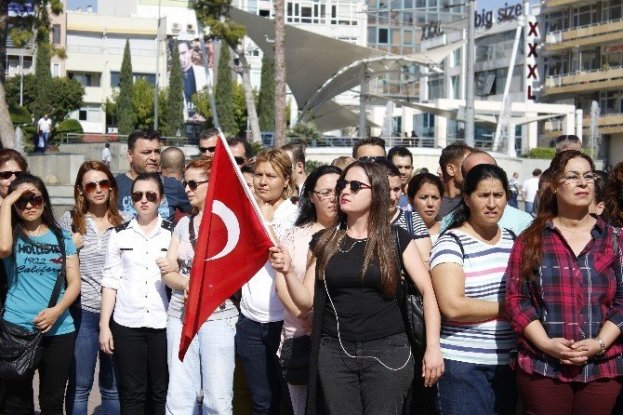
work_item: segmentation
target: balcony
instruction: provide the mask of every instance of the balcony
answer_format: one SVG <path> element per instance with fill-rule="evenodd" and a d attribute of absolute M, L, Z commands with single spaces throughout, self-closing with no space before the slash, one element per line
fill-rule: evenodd
<path fill-rule="evenodd" d="M 565 7 L 570 7 L 572 6 L 577 7 L 583 5 L 592 3 L 595 0 L 546 0 L 542 2 L 545 8 L 548 12 L 551 9 Z"/>
<path fill-rule="evenodd" d="M 600 117 L 598 120 L 598 130 L 601 135 L 610 134 L 614 134 L 623 133 L 623 114 L 611 114 Z M 590 117 L 583 117 L 583 130 L 588 131 L 590 128 L 591 121 Z"/>
<path fill-rule="evenodd" d="M 545 95 L 572 94 L 576 94 L 607 90 L 623 89 L 623 67 L 610 68 L 609 66 L 590 71 L 581 71 L 576 73 L 557 76 L 550 76 L 545 79 L 545 84 L 542 91 Z"/>
<path fill-rule="evenodd" d="M 610 42 L 623 40 L 623 19 L 619 19 L 585 26 L 571 28 L 561 31 L 554 32 L 547 34 L 546 38 L 545 49 L 546 52 L 558 52 L 572 48 L 594 45 L 604 44 Z"/>

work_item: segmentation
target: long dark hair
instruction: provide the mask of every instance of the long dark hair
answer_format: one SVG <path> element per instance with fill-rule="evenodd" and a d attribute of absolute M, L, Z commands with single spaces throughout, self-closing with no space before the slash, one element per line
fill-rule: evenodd
<path fill-rule="evenodd" d="M 535 271 L 539 268 L 543 252 L 542 246 L 543 232 L 547 222 L 551 220 L 558 215 L 558 208 L 556 196 L 556 191 L 560 185 L 560 180 L 562 179 L 566 165 L 571 159 L 578 158 L 583 158 L 590 164 L 591 170 L 594 170 L 594 164 L 592 159 L 588 155 L 576 150 L 567 150 L 557 154 L 552 161 L 540 192 L 540 198 L 539 209 L 536 217 L 530 226 L 521 235 L 524 241 L 524 246 L 523 259 L 521 267 L 521 275 L 527 279 L 535 279 Z"/>
<path fill-rule="evenodd" d="M 505 190 L 507 199 L 510 197 L 508 179 L 504 170 L 496 165 L 488 164 L 479 164 L 470 169 L 464 178 L 463 191 L 463 196 L 469 196 L 476 190 L 480 182 L 487 179 L 496 179 L 500 181 Z M 464 199 L 463 199 L 456 209 L 453 210 L 452 220 L 447 230 L 461 226 L 469 219 L 471 212 Z"/>
<path fill-rule="evenodd" d="M 83 235 L 87 233 L 85 214 L 87 213 L 89 206 L 82 187 L 82 182 L 85 174 L 90 171 L 99 171 L 105 174 L 111 185 L 107 205 L 107 217 L 111 224 L 115 226 L 122 224 L 124 220 L 118 209 L 117 203 L 118 191 L 118 187 L 116 181 L 109 168 L 103 163 L 99 161 L 86 161 L 80 167 L 76 179 L 74 189 L 74 194 L 75 206 L 70 212 L 73 224 L 77 232 Z"/>
<path fill-rule="evenodd" d="M 391 230 L 389 214 L 390 197 L 389 184 L 385 167 L 377 163 L 357 161 L 347 166 L 340 176 L 341 180 L 345 177 L 348 171 L 354 167 L 362 168 L 370 181 L 371 189 L 371 203 L 368 224 L 368 236 L 364 256 L 364 261 L 361 273 L 362 279 L 373 260 L 378 260 L 381 277 L 381 288 L 385 296 L 389 298 L 395 294 L 397 285 L 397 254 L 394 241 L 394 236 Z M 333 224 L 321 233 L 318 242 L 314 246 L 312 252 L 317 261 L 318 278 L 324 279 L 325 270 L 329 261 L 337 252 L 342 240 L 346 234 L 346 226 L 347 214 L 338 208 L 338 212 Z"/>
<path fill-rule="evenodd" d="M 298 202 L 299 210 L 299 214 L 295 223 L 295 226 L 302 226 L 316 221 L 317 219 L 316 210 L 314 205 L 311 201 L 311 196 L 314 191 L 317 181 L 323 176 L 329 174 L 335 174 L 339 175 L 343 172 L 340 168 L 328 165 L 324 165 L 317 168 L 311 172 L 305 181 L 303 187 L 303 192 L 300 197 Z"/>
<path fill-rule="evenodd" d="M 40 191 L 44 201 L 43 210 L 41 218 L 43 224 L 49 228 L 56 236 L 59 240 L 63 237 L 61 228 L 55 220 L 50 201 L 49 194 L 45 185 L 39 177 L 32 175 L 28 173 L 24 173 L 19 176 L 10 184 L 8 192 L 10 194 L 19 186 L 25 184 L 30 184 Z M 11 218 L 11 221 L 13 229 L 13 243 L 15 244 L 18 238 L 27 241 L 28 243 L 35 244 L 35 242 L 25 233 L 22 220 L 17 214 L 15 206 L 13 206 Z"/>
<path fill-rule="evenodd" d="M 613 226 L 622 227 L 623 225 L 623 162 L 619 162 L 610 172 L 605 191 L 605 202 L 606 206 L 605 211 L 609 212 L 610 221 Z"/>

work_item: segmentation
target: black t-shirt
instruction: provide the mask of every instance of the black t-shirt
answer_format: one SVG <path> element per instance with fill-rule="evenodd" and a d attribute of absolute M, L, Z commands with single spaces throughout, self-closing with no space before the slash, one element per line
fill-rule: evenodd
<path fill-rule="evenodd" d="M 388 298 L 384 296 L 380 286 L 380 270 L 376 259 L 370 263 L 362 281 L 361 271 L 363 267 L 366 240 L 357 240 L 345 235 L 341 242 L 340 249 L 345 252 L 338 251 L 328 262 L 325 272 L 325 276 L 330 296 L 337 312 L 340 325 L 340 335 L 343 340 L 354 341 L 369 341 L 401 333 L 405 330 L 399 307 L 395 297 Z M 322 333 L 331 337 L 337 337 L 336 322 L 335 314 L 331 302 L 327 300 L 323 314 Z M 403 251 L 411 240 L 410 236 L 407 231 L 398 228 L 400 243 Z M 389 243 L 395 244 L 393 240 Z"/>

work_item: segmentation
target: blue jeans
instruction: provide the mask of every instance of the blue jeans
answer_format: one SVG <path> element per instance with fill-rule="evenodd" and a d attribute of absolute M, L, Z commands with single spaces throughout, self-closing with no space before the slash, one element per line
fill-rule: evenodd
<path fill-rule="evenodd" d="M 445 359 L 445 372 L 440 379 L 438 385 L 439 403 L 442 415 L 494 414 L 501 415 L 514 415 L 517 398 L 515 375 L 509 365 L 487 365 L 467 363 Z"/>
<path fill-rule="evenodd" d="M 168 316 L 167 328 L 168 359 L 169 371 L 169 383 L 166 401 L 166 413 L 173 415 L 199 415 L 198 394 L 203 391 L 202 414 L 232 414 L 233 384 L 233 378 L 235 366 L 235 350 L 234 339 L 236 331 L 235 327 L 237 316 L 219 320 L 209 320 L 204 323 L 191 343 L 183 361 L 179 360 L 178 354 L 182 329 L 182 321 L 178 318 Z"/>
<path fill-rule="evenodd" d="M 66 409 L 68 414 L 79 415 L 86 415 L 88 410 L 88 399 L 93 385 L 96 362 L 99 354 L 99 385 L 102 402 L 101 414 L 106 415 L 120 414 L 120 408 L 112 357 L 99 350 L 99 324 L 100 314 L 87 311 L 82 309 L 72 308 L 71 311 L 77 330 L 73 362 L 68 385 L 66 400 Z"/>
<path fill-rule="evenodd" d="M 534 207 L 534 203 L 533 202 L 529 202 L 525 201 L 525 211 L 528 213 L 533 214 Z"/>
<path fill-rule="evenodd" d="M 235 340 L 236 352 L 242 361 L 250 394 L 253 402 L 253 415 L 272 414 L 278 415 L 280 411 L 280 401 L 283 384 L 280 365 L 276 354 L 279 346 L 283 321 L 260 323 L 245 317 L 241 314 L 237 323 Z"/>

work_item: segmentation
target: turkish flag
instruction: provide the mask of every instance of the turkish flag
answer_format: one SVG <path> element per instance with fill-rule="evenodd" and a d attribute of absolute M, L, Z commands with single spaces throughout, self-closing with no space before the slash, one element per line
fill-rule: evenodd
<path fill-rule="evenodd" d="M 245 284 L 268 261 L 268 248 L 274 245 L 268 232 L 254 197 L 244 180 L 224 139 L 219 134 L 219 140 L 216 145 L 203 214 L 197 239 L 194 258 L 191 270 L 189 292 L 186 304 L 179 354 L 182 361 L 192 340 L 202 325 L 216 309 Z"/>

